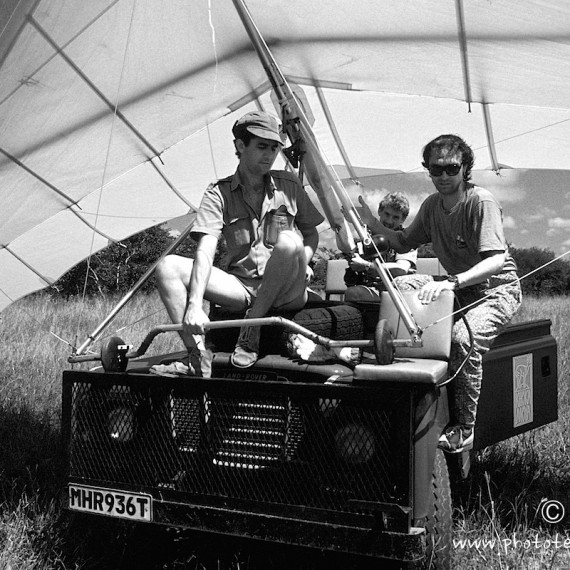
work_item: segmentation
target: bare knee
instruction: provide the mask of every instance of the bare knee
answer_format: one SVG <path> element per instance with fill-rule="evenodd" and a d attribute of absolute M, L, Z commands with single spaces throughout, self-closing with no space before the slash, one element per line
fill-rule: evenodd
<path fill-rule="evenodd" d="M 154 272 L 157 282 L 160 286 L 172 280 L 184 280 L 184 275 L 190 274 L 192 266 L 192 260 L 175 255 L 168 255 L 161 260 L 157 265 Z"/>
<path fill-rule="evenodd" d="M 304 245 L 300 236 L 292 230 L 285 230 L 279 234 L 276 245 L 275 243 L 273 252 L 287 257 L 294 257 L 304 251 Z"/>
<path fill-rule="evenodd" d="M 160 283 L 166 281 L 172 275 L 173 271 L 173 261 L 172 256 L 169 255 L 160 260 L 157 265 L 154 272 L 156 280 Z"/>

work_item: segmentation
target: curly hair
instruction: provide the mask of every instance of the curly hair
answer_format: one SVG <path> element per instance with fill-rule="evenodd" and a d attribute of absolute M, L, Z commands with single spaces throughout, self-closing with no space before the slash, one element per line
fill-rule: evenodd
<path fill-rule="evenodd" d="M 407 198 L 404 193 L 400 192 L 394 192 L 390 193 L 383 197 L 379 204 L 378 209 L 379 214 L 383 210 L 388 207 L 401 213 L 404 221 L 409 214 L 410 208 L 409 202 Z"/>
<path fill-rule="evenodd" d="M 437 137 L 428 143 L 423 150 L 423 160 L 422 165 L 427 169 L 429 165 L 429 159 L 433 150 L 438 151 L 442 154 L 461 154 L 461 160 L 464 167 L 464 180 L 468 182 L 471 178 L 471 173 L 474 162 L 474 154 L 470 146 L 459 136 L 451 134 L 445 134 Z"/>

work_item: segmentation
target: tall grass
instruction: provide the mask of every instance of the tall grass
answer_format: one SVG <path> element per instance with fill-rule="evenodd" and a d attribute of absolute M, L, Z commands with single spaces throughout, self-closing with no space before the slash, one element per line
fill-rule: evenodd
<path fill-rule="evenodd" d="M 92 299 L 84 303 L 39 295 L 20 301 L 0 314 L 0 569 L 10 568 L 14 570 L 68 568 L 106 568 L 95 561 L 86 561 L 81 553 L 85 528 L 74 535 L 74 529 L 67 526 L 68 518 L 61 514 L 62 491 L 64 482 L 64 466 L 60 438 L 61 398 L 61 373 L 70 366 L 67 361 L 72 345 L 80 345 L 112 309 L 115 300 Z M 129 305 L 108 328 L 109 334 L 116 332 L 137 347 L 151 327 L 169 321 L 156 296 L 141 295 L 131 300 Z M 178 350 L 180 346 L 177 336 L 173 334 L 158 337 L 152 347 L 156 352 Z M 86 369 L 94 363 L 84 363 L 76 366 Z M 129 322 L 138 323 L 123 329 Z"/>
<path fill-rule="evenodd" d="M 62 514 L 64 475 L 63 451 L 60 442 L 61 372 L 66 368 L 71 346 L 81 344 L 113 306 L 115 300 L 65 301 L 39 295 L 19 302 L 0 314 L 0 569 L 27 570 L 113 568 L 108 556 L 125 557 L 125 546 L 97 550 L 88 545 L 93 524 Z M 455 528 L 454 569 L 570 569 L 570 511 L 560 525 L 547 525 L 539 514 L 541 499 L 558 499 L 570 510 L 570 463 L 568 459 L 568 438 L 570 434 L 570 400 L 568 390 L 570 344 L 565 325 L 570 319 L 569 298 L 526 298 L 515 320 L 552 319 L 552 331 L 559 345 L 559 420 L 555 423 L 489 448 L 475 455 L 470 477 L 454 486 Z M 138 295 L 108 328 L 136 347 L 153 325 L 169 322 L 156 296 Z M 181 346 L 176 334 L 165 334 L 157 338 L 151 347 L 151 353 L 179 350 Z M 189 557 L 187 567 L 200 568 L 202 563 Z M 243 561 L 234 567 L 248 568 Z M 119 537 L 127 540 L 129 530 Z"/>

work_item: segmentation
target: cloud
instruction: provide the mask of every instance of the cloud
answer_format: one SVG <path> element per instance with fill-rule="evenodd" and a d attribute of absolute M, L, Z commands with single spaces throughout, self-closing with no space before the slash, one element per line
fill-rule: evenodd
<path fill-rule="evenodd" d="M 518 188 L 517 192 L 513 192 L 513 188 L 502 188 L 494 186 L 488 185 L 487 186 L 482 185 L 493 194 L 500 204 L 511 204 L 523 202 L 526 200 L 526 192 L 522 191 Z"/>
<path fill-rule="evenodd" d="M 535 212 L 522 215 L 523 220 L 527 223 L 542 223 L 545 219 L 549 220 L 549 224 L 553 219 L 557 219 L 557 214 L 560 212 L 555 209 L 543 206 L 537 206 Z"/>
<path fill-rule="evenodd" d="M 548 225 L 550 228 L 565 229 L 569 229 L 570 231 L 570 219 L 566 218 L 556 217 L 548 221 Z"/>
<path fill-rule="evenodd" d="M 558 253 L 562 256 L 564 254 L 570 253 L 570 239 L 563 241 L 562 243 L 558 249 Z"/>
<path fill-rule="evenodd" d="M 516 220 L 511 216 L 505 216 L 503 219 L 503 227 L 507 229 L 515 229 L 517 226 Z"/>

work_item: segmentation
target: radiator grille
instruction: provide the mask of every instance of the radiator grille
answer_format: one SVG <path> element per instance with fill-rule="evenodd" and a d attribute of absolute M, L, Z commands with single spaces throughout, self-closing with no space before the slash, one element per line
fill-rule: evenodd
<path fill-rule="evenodd" d="M 181 382 L 161 378 L 160 382 L 138 381 L 134 378 L 127 384 L 102 386 L 88 381 L 70 382 L 68 386 L 70 474 L 74 481 L 94 482 L 108 486 L 132 486 L 149 489 L 164 489 L 211 504 L 246 501 L 262 510 L 265 504 L 275 508 L 297 506 L 353 513 L 355 501 L 398 501 L 409 504 L 409 454 L 411 435 L 407 396 L 396 392 L 375 396 L 370 391 L 352 387 L 300 386 L 283 382 L 261 383 L 233 380 Z"/>

